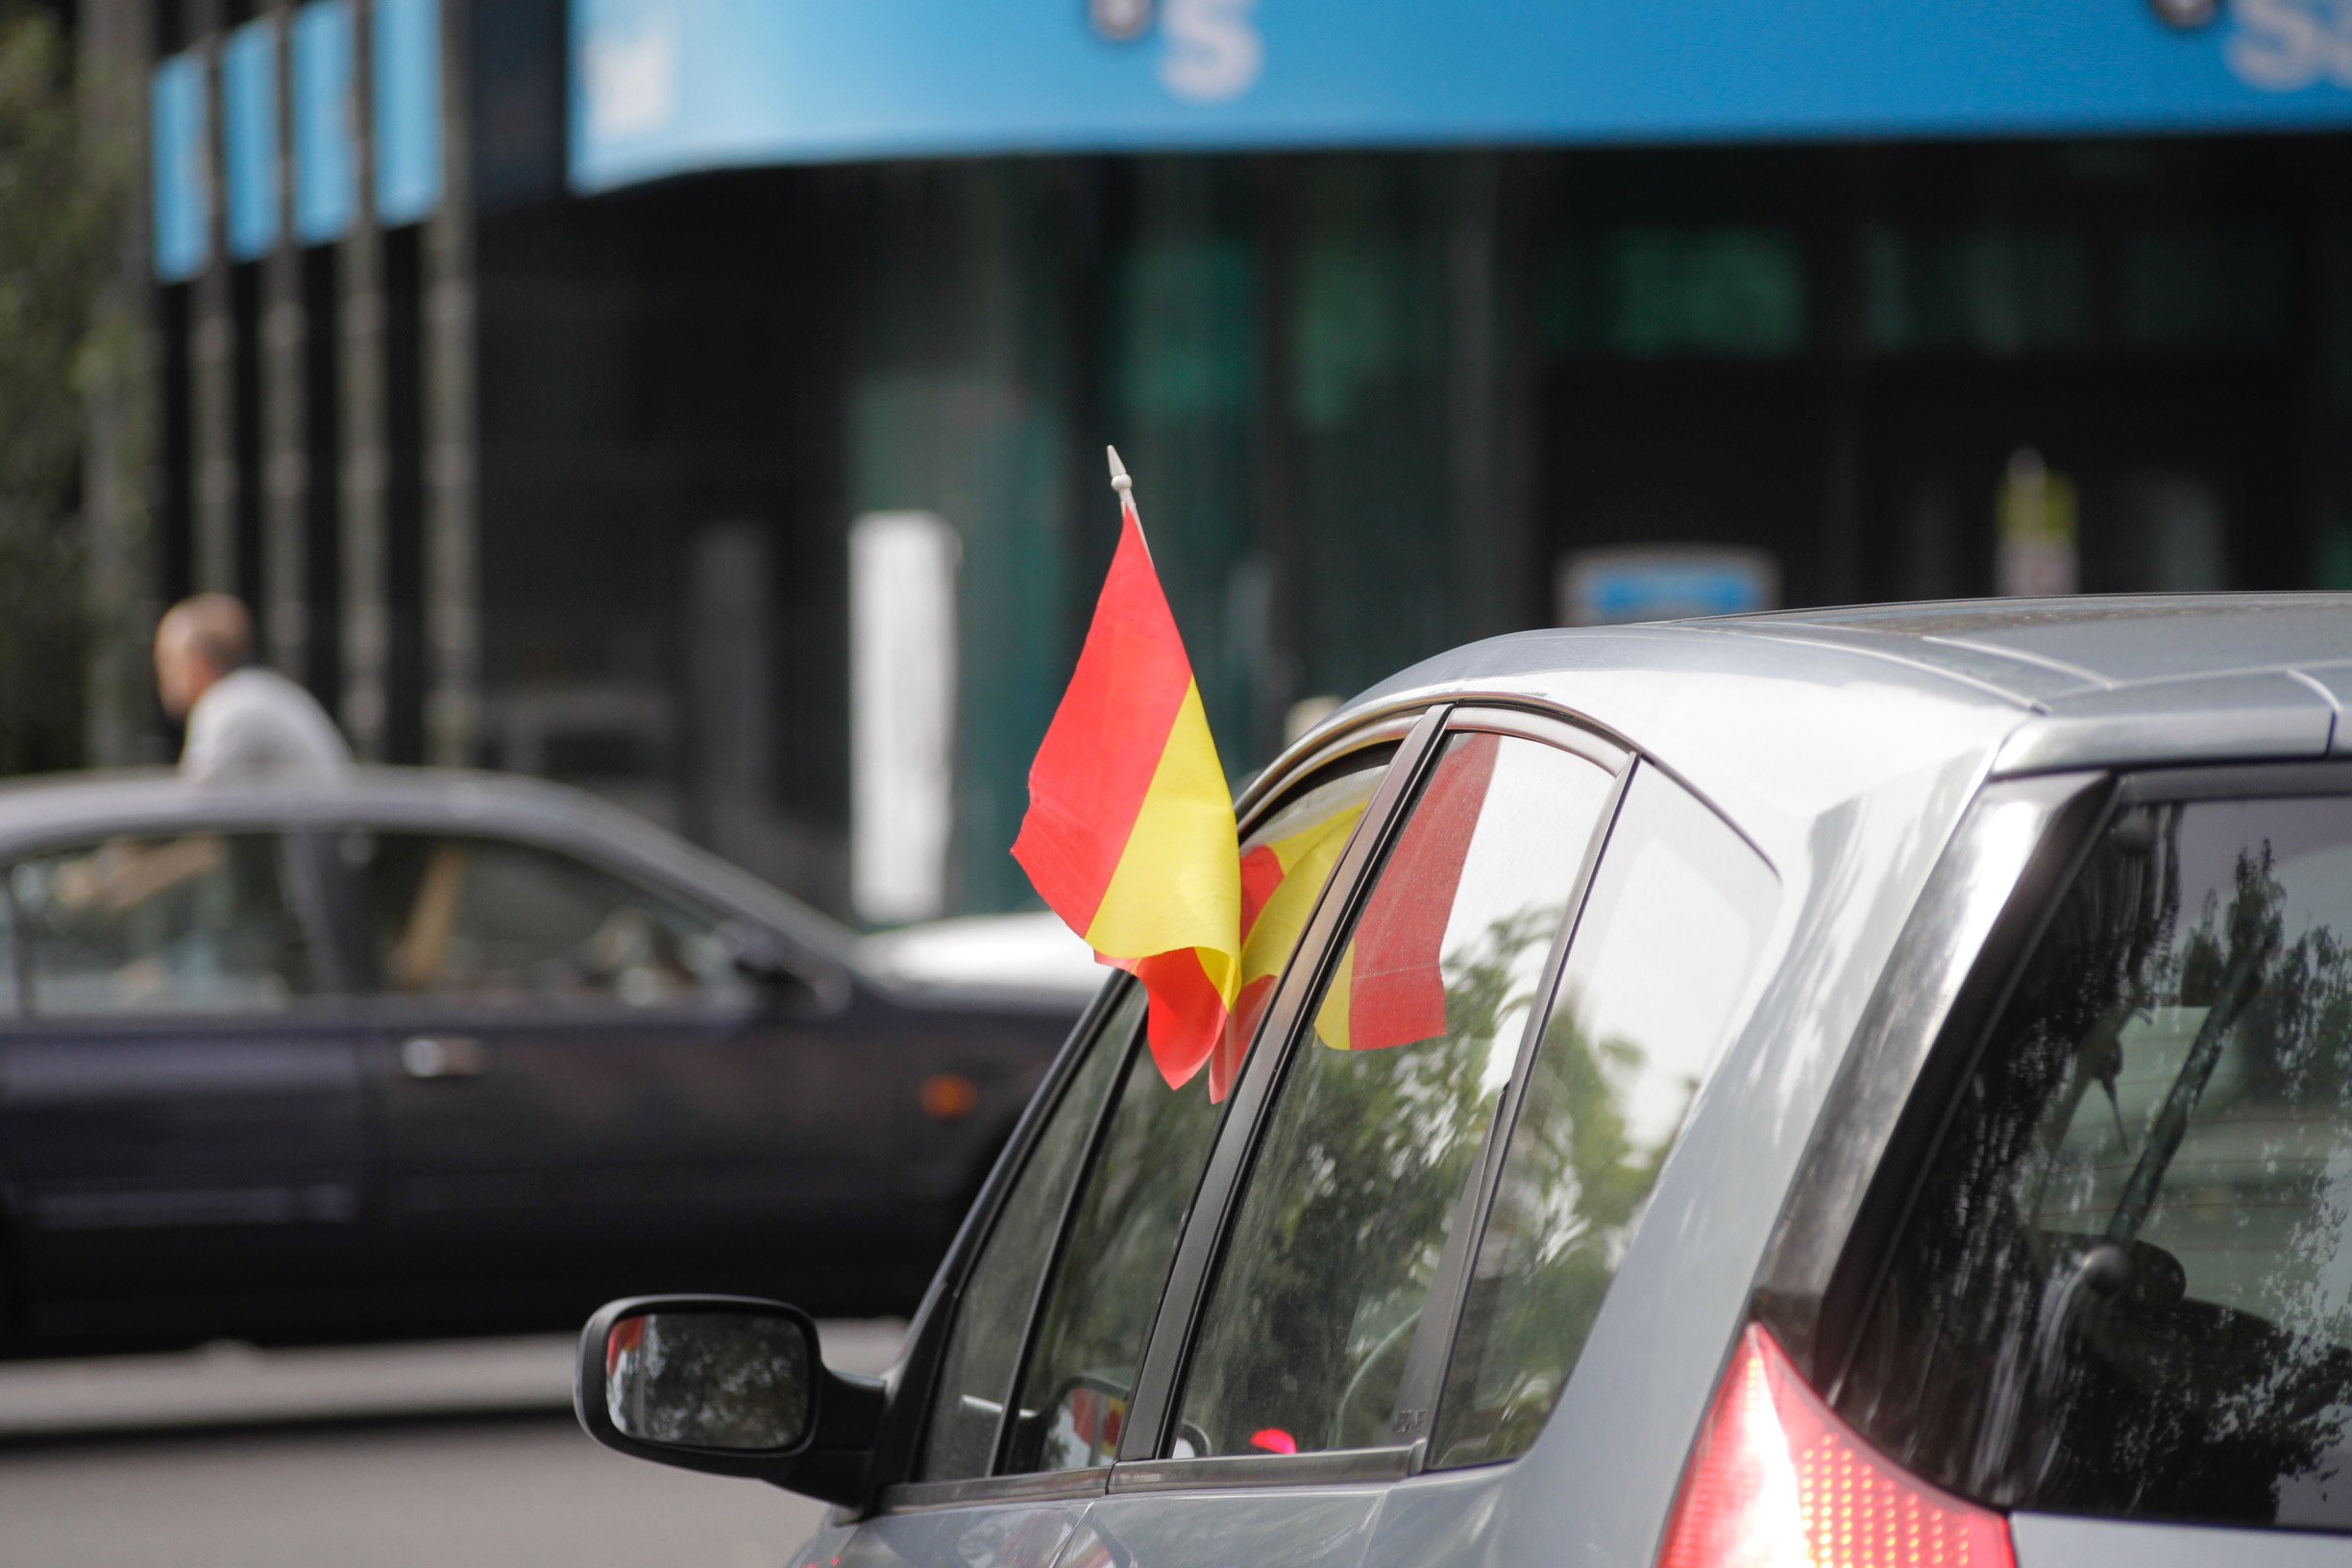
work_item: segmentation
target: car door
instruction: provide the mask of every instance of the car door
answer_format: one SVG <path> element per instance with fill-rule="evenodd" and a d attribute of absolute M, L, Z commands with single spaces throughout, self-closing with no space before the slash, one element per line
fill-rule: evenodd
<path fill-rule="evenodd" d="M 357 1046 L 322 921 L 328 846 L 313 835 L 202 829 L 128 831 L 23 854 L 7 869 L 6 891 L 20 972 L 16 1012 L 0 1028 L 0 1169 L 30 1322 L 43 1335 L 100 1335 L 135 1330 L 196 1335 L 313 1327 L 329 1310 L 321 1296 L 359 1282 L 361 1186 L 367 1139 Z"/>
<path fill-rule="evenodd" d="M 1068 1564 L 1278 1561 L 1356 1568 L 1392 1485 L 1419 1465 L 1497 1122 L 1532 1032 L 1599 834 L 1615 803 L 1628 758 L 1616 747 L 1565 726 L 1510 715 L 1459 713 L 1409 752 L 1409 796 L 1395 816 L 1321 950 L 1290 973 L 1219 1140 L 1198 1213 L 1186 1234 L 1110 1484 L 1065 1558 Z"/>
<path fill-rule="evenodd" d="M 789 955 L 777 938 L 753 943 L 717 908 L 554 843 L 473 826 L 457 830 L 384 826 L 357 836 L 366 874 L 367 940 L 377 982 L 368 1009 L 380 1039 L 371 1076 L 380 1125 L 380 1240 L 406 1282 L 462 1302 L 476 1286 L 531 1287 L 551 1303 L 611 1291 L 712 1286 L 784 1288 L 822 1309 L 837 1303 L 864 1259 L 890 1236 L 888 1186 L 870 1177 L 881 1129 L 873 1063 L 862 1062 L 815 970 L 756 980 L 736 964 L 747 945 Z M 762 1272 L 770 1259 L 827 1258 L 839 1276 Z"/>
<path fill-rule="evenodd" d="M 1226 1110 L 1232 1071 L 1367 812 L 1374 815 L 1394 747 L 1378 736 L 1322 763 L 1253 819 L 1241 847 L 1255 867 L 1241 1025 L 1220 1066 L 1172 1090 L 1148 1050 L 1141 992 L 1123 981 L 1046 1087 L 1036 1134 L 1016 1144 L 1013 1171 L 999 1174 L 973 1223 L 984 1228 L 952 1296 L 919 1323 L 909 1366 L 925 1369 L 927 1394 L 907 1447 L 906 1482 L 885 1490 L 880 1509 L 838 1545 L 842 1563 L 981 1564 L 1042 1568 L 1076 1540 L 1089 1504 L 1103 1494 L 1177 1246 Z"/>

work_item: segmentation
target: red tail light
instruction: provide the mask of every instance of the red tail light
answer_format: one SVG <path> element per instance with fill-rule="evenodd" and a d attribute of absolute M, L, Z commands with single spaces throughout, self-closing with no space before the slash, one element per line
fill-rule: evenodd
<path fill-rule="evenodd" d="M 1689 1464 L 1665 1538 L 1659 1568 L 2015 1568 L 2002 1516 L 1951 1496 L 1900 1471 L 1865 1445 L 1798 1376 L 1784 1353 L 1759 1325 L 1746 1331 Z"/>

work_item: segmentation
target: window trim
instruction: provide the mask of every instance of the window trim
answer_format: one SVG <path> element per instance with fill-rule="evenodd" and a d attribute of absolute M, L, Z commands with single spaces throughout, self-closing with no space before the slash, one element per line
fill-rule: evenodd
<path fill-rule="evenodd" d="M 878 1497 L 878 1511 L 898 1514 L 985 1504 L 1079 1500 L 1095 1498 L 1109 1491 L 1114 1466 L 1100 1465 L 1076 1470 L 1037 1472 L 1009 1476 L 994 1475 L 958 1480 L 897 1482 L 884 1488 Z M 1000 1422 L 999 1453 L 1005 1426 Z"/>
<path fill-rule="evenodd" d="M 1398 1480 L 1421 1472 L 1469 1275 L 1507 1145 L 1507 1115 L 1513 1119 L 1559 972 L 1639 753 L 1555 710 L 1468 698 L 1431 708 L 1411 730 L 1366 815 L 1377 830 L 1358 833 L 1331 878 L 1341 896 L 1319 901 L 1293 965 L 1269 1007 L 1211 1162 L 1146 1349 L 1112 1482 L 1139 1465 L 1150 1486 L 1306 1484 L 1338 1479 Z M 1609 773 L 1609 787 L 1588 836 L 1538 983 L 1546 1005 L 1529 1011 L 1512 1066 L 1463 1192 L 1408 1355 L 1391 1418 L 1409 1423 L 1399 1445 L 1298 1456 L 1219 1456 L 1179 1460 L 1164 1457 L 1212 1283 L 1216 1278 L 1286 1067 L 1303 1047 L 1302 1017 L 1335 957 L 1336 943 L 1369 894 L 1367 871 L 1384 858 L 1450 734 L 1500 733 L 1570 752 Z"/>

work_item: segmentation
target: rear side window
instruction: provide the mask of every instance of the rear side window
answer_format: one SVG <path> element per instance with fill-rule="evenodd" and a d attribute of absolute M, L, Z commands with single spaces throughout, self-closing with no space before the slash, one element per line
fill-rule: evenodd
<path fill-rule="evenodd" d="M 1931 1481 L 1995 1505 L 2107 1515 L 2352 1529 L 2352 799 L 2306 797 L 2166 803 L 2127 809 L 2106 832 L 2052 918 L 1964 1086 L 1896 1246 L 1838 1399 L 1842 1409 L 1894 1457 Z"/>
<path fill-rule="evenodd" d="M 1580 757 L 1532 742 L 1478 733 L 1451 737 L 1401 829 L 1307 1016 L 1310 1030 L 1286 1064 L 1190 1360 L 1172 1453 L 1286 1455 L 1398 1442 L 1395 1407 L 1421 1313 L 1452 1226 L 1461 1213 L 1502 1089 L 1510 1080 L 1577 873 L 1611 788 L 1612 775 Z"/>
<path fill-rule="evenodd" d="M 1537 1048 L 1487 1227 L 1475 1262 L 1431 1448 L 1441 1467 L 1514 1458 L 1534 1440 L 1565 1384 L 1690 1101 L 1723 1045 L 1767 934 L 1778 896 L 1777 881 L 1765 862 L 1714 814 L 1655 769 L 1643 767 L 1630 783 L 1580 920 Z"/>
<path fill-rule="evenodd" d="M 54 1017 L 159 1014 L 265 1014 L 279 1012 L 318 990 L 297 900 L 295 842 L 271 834 L 197 832 L 171 837 L 122 837 L 29 858 L 12 868 L 10 892 L 22 922 L 21 943 L 30 1011 Z"/>

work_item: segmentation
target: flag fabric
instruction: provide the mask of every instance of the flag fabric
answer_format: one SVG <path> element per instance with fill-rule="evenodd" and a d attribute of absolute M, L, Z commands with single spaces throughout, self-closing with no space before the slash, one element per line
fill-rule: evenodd
<path fill-rule="evenodd" d="M 1345 1050 L 1382 1049 L 1432 1040 L 1447 1033 L 1446 990 L 1441 966 L 1445 935 L 1472 842 L 1492 779 L 1500 744 L 1497 735 L 1478 732 L 1454 741 L 1440 758 L 1369 894 L 1317 1010 L 1314 1032 L 1327 1045 Z"/>
<path fill-rule="evenodd" d="M 1223 1039 L 1239 982 L 1241 883 L 1237 828 L 1229 791 L 1183 644 L 1146 547 L 1133 497 L 1112 454 L 1122 502 L 1120 538 L 1071 680 L 1029 772 L 1030 803 L 1012 851 L 1045 902 L 1106 962 L 1135 973 L 1148 993 L 1148 1041 L 1155 1063 L 1172 1088 L 1199 1073 Z"/>
<path fill-rule="evenodd" d="M 1319 894 L 1366 804 L 1359 800 L 1290 833 L 1253 846 L 1240 861 L 1240 924 L 1242 946 L 1237 997 L 1209 1066 L 1212 1100 L 1221 1100 L 1229 1091 L 1280 975 L 1302 938 Z"/>

